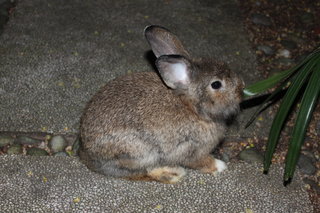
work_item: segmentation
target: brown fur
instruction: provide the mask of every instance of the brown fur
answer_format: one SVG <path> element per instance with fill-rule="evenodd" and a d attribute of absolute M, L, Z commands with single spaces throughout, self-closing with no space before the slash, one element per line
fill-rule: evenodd
<path fill-rule="evenodd" d="M 125 177 L 124 178 L 124 179 L 132 181 L 147 181 L 147 182 L 151 181 L 155 181 L 155 179 L 151 177 L 146 174 L 142 174 L 140 175 L 136 175 Z"/>
<path fill-rule="evenodd" d="M 223 137 L 226 128 L 225 121 L 228 117 L 238 112 L 243 82 L 223 64 L 214 60 L 191 59 L 176 36 L 164 28 L 156 26 L 147 27 L 145 34 L 153 50 L 158 58 L 156 63 L 162 80 L 155 72 L 141 72 L 123 76 L 109 82 L 96 94 L 88 104 L 81 119 L 81 158 L 87 166 L 93 170 L 103 174 L 122 178 L 144 180 L 154 180 L 171 183 L 179 180 L 185 174 L 178 166 L 189 167 L 210 173 L 215 171 L 215 159 L 208 156 Z M 223 85 L 222 89 L 215 90 L 210 86 L 213 81 L 221 81 Z"/>
<path fill-rule="evenodd" d="M 204 173 L 213 173 L 217 171 L 216 165 L 215 163 L 215 159 L 211 156 L 205 156 L 201 158 L 196 160 L 196 161 L 189 162 L 189 164 L 187 166 L 190 168 L 199 170 Z"/>

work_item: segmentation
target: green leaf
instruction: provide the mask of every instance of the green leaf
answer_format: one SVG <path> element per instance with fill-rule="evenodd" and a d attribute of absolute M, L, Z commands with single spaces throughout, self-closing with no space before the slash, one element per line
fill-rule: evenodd
<path fill-rule="evenodd" d="M 269 96 L 269 97 L 264 100 L 257 109 L 252 115 L 249 120 L 245 126 L 245 128 L 246 128 L 251 125 L 254 120 L 255 120 L 259 113 L 261 113 L 273 98 L 280 94 L 284 89 L 287 84 L 291 82 L 287 81 L 291 79 L 287 79 L 287 80 L 281 83 Z"/>
<path fill-rule="evenodd" d="M 282 92 L 283 92 L 283 90 L 291 84 L 291 82 L 295 81 L 295 78 L 298 76 L 295 74 L 289 77 L 280 84 L 271 94 L 267 99 L 262 102 L 258 108 L 253 114 L 247 123 L 245 127 L 246 128 L 252 123 L 260 112 L 268 105 L 271 100 Z M 310 61 L 314 61 L 318 59 L 315 58 Z"/>
<path fill-rule="evenodd" d="M 307 63 L 302 68 L 302 69 L 297 72 L 295 77 L 292 83 L 289 87 L 286 93 L 274 119 L 271 127 L 267 144 L 267 147 L 265 155 L 264 166 L 264 170 L 267 171 L 269 169 L 274 151 L 276 146 L 284 123 L 293 104 L 297 97 L 297 96 L 308 77 L 317 60 L 320 59 L 320 55 L 313 58 Z"/>
<path fill-rule="evenodd" d="M 293 73 L 297 69 L 289 69 L 285 71 L 283 71 L 272 76 L 271 77 L 264 80 L 260 81 L 245 88 L 243 92 L 244 92 L 245 97 L 252 96 L 263 92 L 273 87 L 281 81 L 282 81 Z"/>
<path fill-rule="evenodd" d="M 294 173 L 300 152 L 301 147 L 304 141 L 305 136 L 307 128 L 312 116 L 312 114 L 317 103 L 317 100 L 319 96 L 320 90 L 320 82 L 319 84 L 320 76 L 320 60 L 316 61 L 317 65 L 314 70 L 310 78 L 309 82 L 305 91 L 301 102 L 301 106 L 299 111 L 297 117 L 290 142 L 288 152 L 286 159 L 285 176 L 284 175 L 285 182 L 292 178 Z"/>
<path fill-rule="evenodd" d="M 297 65 L 289 69 L 276 74 L 272 76 L 267 79 L 257 82 L 245 88 L 243 92 L 245 97 L 253 96 L 257 94 L 259 94 L 273 87 L 280 82 L 283 81 L 292 75 L 309 61 L 320 52 L 320 48 L 319 48 L 309 55 Z"/>

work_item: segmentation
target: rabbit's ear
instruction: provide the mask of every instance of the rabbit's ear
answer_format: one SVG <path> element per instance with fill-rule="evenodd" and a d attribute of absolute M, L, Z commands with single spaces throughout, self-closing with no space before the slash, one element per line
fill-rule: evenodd
<path fill-rule="evenodd" d="M 167 86 L 173 89 L 187 89 L 190 83 L 191 71 L 190 66 L 191 68 L 191 65 L 189 61 L 184 57 L 179 55 L 162 55 L 158 59 L 157 58 L 156 65 L 161 76 L 163 80 Z"/>
<path fill-rule="evenodd" d="M 151 26 L 146 27 L 144 31 L 145 36 L 153 51 L 157 58 L 162 55 L 173 55 L 171 54 L 186 56 L 184 57 L 189 57 L 189 53 L 185 50 L 182 44 L 178 38 L 168 30 L 160 26 L 151 25 Z"/>

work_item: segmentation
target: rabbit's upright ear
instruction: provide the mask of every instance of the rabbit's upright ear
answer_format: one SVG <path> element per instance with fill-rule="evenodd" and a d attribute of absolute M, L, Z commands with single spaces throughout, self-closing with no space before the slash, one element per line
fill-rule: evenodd
<path fill-rule="evenodd" d="M 191 81 L 191 65 L 189 61 L 184 57 L 179 55 L 162 55 L 157 59 L 156 64 L 156 65 L 161 76 L 163 80 L 167 86 L 173 89 L 181 89 L 183 90 L 188 88 Z"/>
<path fill-rule="evenodd" d="M 189 53 L 185 50 L 182 44 L 176 35 L 175 35 L 165 28 L 164 28 L 160 26 L 151 25 L 151 26 L 146 27 L 144 31 L 145 36 L 153 51 L 157 58 L 161 56 L 162 55 L 181 55 L 187 57 L 189 57 Z"/>

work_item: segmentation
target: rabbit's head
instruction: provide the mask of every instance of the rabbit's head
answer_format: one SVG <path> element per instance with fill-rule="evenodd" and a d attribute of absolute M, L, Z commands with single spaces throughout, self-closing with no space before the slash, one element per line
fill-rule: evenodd
<path fill-rule="evenodd" d="M 145 35 L 153 51 L 157 58 L 156 65 L 161 76 L 165 84 L 172 89 L 175 94 L 181 97 L 182 101 L 195 113 L 203 119 L 208 120 L 227 119 L 231 116 L 235 115 L 239 110 L 239 106 L 242 96 L 242 92 L 244 85 L 243 81 L 224 64 L 213 59 L 193 59 L 185 49 L 179 39 L 173 34 L 165 28 L 157 26 L 150 26 L 145 29 Z"/>

